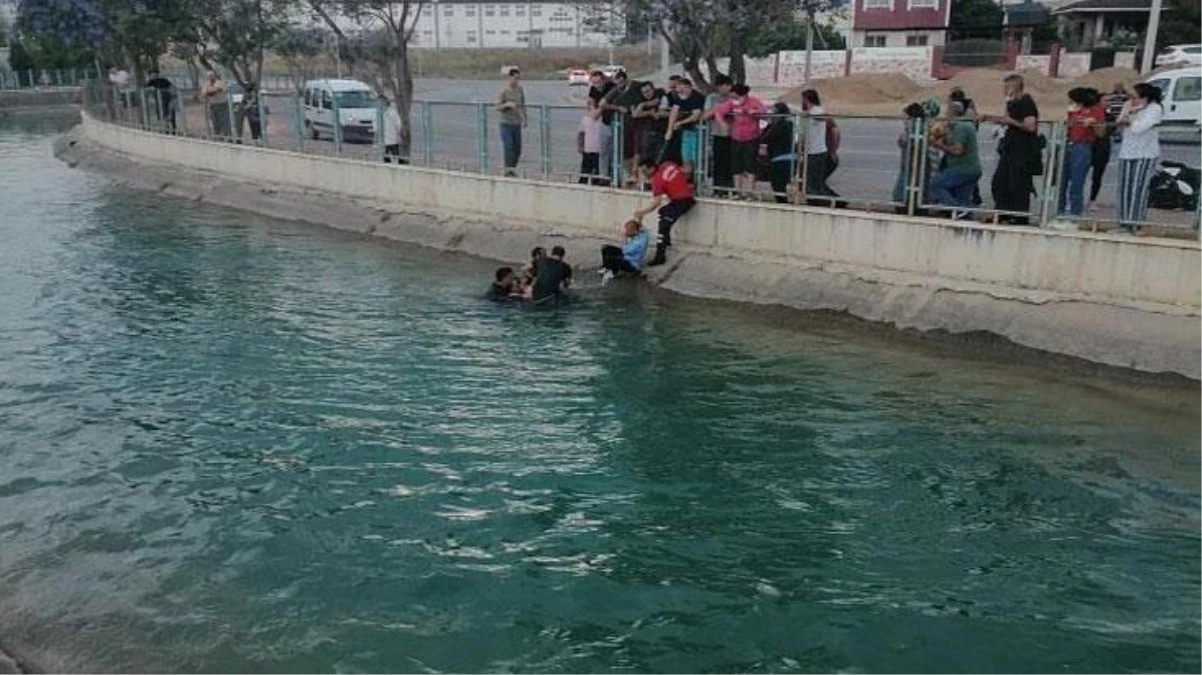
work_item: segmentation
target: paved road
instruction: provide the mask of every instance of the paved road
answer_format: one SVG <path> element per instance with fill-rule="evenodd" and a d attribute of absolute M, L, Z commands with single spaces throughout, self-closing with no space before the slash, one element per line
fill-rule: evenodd
<path fill-rule="evenodd" d="M 488 116 L 483 128 L 487 139 L 487 170 L 500 172 L 501 149 L 494 112 L 488 109 L 501 85 L 498 81 L 422 80 L 417 83 L 415 97 L 429 103 L 433 165 L 456 169 L 481 170 L 477 136 L 481 127 L 478 102 L 485 104 Z M 899 156 L 896 140 L 901 130 L 900 119 L 842 119 L 841 165 L 829 182 L 836 191 L 852 200 L 883 203 L 889 200 L 898 170 Z M 565 179 L 579 169 L 575 138 L 586 89 L 559 82 L 528 82 L 524 84 L 533 119 L 525 131 L 520 174 L 542 175 L 542 143 L 547 142 L 552 174 Z M 270 97 L 269 103 L 268 146 L 296 149 L 290 123 L 291 111 L 286 97 Z M 981 182 L 982 194 L 989 205 L 989 179 L 996 164 L 996 140 L 990 132 L 992 125 L 984 125 L 980 137 L 984 176 Z M 1116 158 L 1107 169 L 1099 201 L 1101 219 L 1113 219 L 1118 171 Z M 1163 157 L 1198 165 L 1198 146 L 1165 145 Z M 1192 213 L 1151 211 L 1149 219 L 1167 224 L 1191 225 Z M 366 159 L 373 157 L 374 148 L 369 144 L 343 144 L 342 155 Z M 334 144 L 329 140 L 303 140 L 303 151 L 334 155 Z M 188 128 L 193 134 L 205 128 L 199 106 L 190 108 Z M 416 112 L 413 153 L 421 157 L 421 123 Z M 545 141 L 539 137 L 538 114 L 549 116 L 549 134 Z M 546 104 L 545 114 L 538 111 Z"/>

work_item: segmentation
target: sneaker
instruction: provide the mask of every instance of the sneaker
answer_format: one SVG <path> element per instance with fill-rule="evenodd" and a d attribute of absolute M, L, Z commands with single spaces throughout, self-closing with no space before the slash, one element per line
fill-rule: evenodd
<path fill-rule="evenodd" d="M 603 287 L 609 284 L 613 280 L 614 276 L 613 272 L 608 269 L 602 269 L 601 272 L 601 284 Z"/>

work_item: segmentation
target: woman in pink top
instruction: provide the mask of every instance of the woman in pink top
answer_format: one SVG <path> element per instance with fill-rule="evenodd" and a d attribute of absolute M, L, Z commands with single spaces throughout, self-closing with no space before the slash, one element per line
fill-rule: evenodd
<path fill-rule="evenodd" d="M 749 193 L 755 189 L 760 130 L 760 120 L 765 111 L 765 105 L 758 99 L 749 95 L 750 90 L 748 86 L 742 84 L 734 87 L 734 96 L 715 107 L 713 115 L 729 123 L 732 143 L 732 162 L 736 190 Z"/>

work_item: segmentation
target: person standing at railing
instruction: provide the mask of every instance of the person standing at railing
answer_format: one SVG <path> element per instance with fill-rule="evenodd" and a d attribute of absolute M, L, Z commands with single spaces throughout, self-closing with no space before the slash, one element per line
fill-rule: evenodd
<path fill-rule="evenodd" d="M 606 135 L 604 124 L 595 114 L 596 104 L 592 99 L 586 99 L 586 108 L 579 125 L 577 135 L 577 148 L 581 158 L 580 176 L 578 180 L 580 184 L 601 185 L 603 180 L 599 177 L 602 140 Z"/>
<path fill-rule="evenodd" d="M 149 78 L 146 83 L 146 87 L 150 89 L 154 97 L 153 106 L 159 120 L 167 119 L 170 132 L 176 132 L 175 89 L 173 84 L 169 79 L 162 77 L 158 68 L 151 68 L 148 73 Z"/>
<path fill-rule="evenodd" d="M 691 175 L 700 166 L 700 148 L 697 124 L 704 113 L 705 97 L 693 89 L 691 80 L 682 77 L 678 83 L 677 93 L 669 96 L 670 109 L 665 140 L 669 145 L 673 159 L 678 157 L 685 172 Z"/>
<path fill-rule="evenodd" d="M 1104 112 L 1104 125 L 1093 145 L 1091 159 L 1091 181 L 1088 212 L 1094 214 L 1097 210 L 1097 203 L 1106 170 L 1112 156 L 1114 147 L 1120 140 L 1116 125 L 1117 119 L 1129 97 L 1122 83 L 1118 83 L 1110 94 L 1103 95 L 1096 91 L 1092 90 Z"/>
<path fill-rule="evenodd" d="M 639 161 L 646 156 L 658 158 L 662 155 L 663 141 L 666 125 L 666 118 L 660 109 L 665 93 L 650 82 L 643 82 L 640 87 L 640 101 L 631 109 L 631 124 L 635 129 L 635 154 L 634 161 L 636 169 Z"/>
<path fill-rule="evenodd" d="M 821 199 L 821 197 L 838 197 L 837 193 L 827 184 L 827 178 L 830 174 L 830 156 L 827 143 L 828 124 L 829 120 L 821 104 L 819 93 L 814 89 L 805 89 L 801 95 L 802 108 L 807 117 L 805 140 L 806 145 L 805 190 L 808 205 L 835 206 L 836 202 L 832 199 Z"/>
<path fill-rule="evenodd" d="M 1155 165 L 1160 155 L 1159 139 L 1157 127 L 1163 119 L 1162 93 L 1159 88 L 1147 83 L 1141 83 L 1134 86 L 1134 97 L 1126 105 L 1118 118 L 1117 125 L 1122 131 L 1123 138 L 1119 151 L 1119 219 L 1121 227 L 1132 233 L 1138 233 L 1147 213 L 1149 188 Z"/>
<path fill-rule="evenodd" d="M 991 183 L 994 205 L 997 210 L 1019 213 L 1025 215 L 1005 215 L 999 218 L 999 222 L 1023 225 L 1029 224 L 1030 198 L 1034 191 L 1033 177 L 1042 174 L 1041 142 L 1038 133 L 1038 109 L 1032 97 L 1024 92 L 1024 81 L 1020 75 L 1012 74 L 1003 79 L 1006 101 L 1006 113 L 999 115 L 982 115 L 981 120 L 1000 124 L 1004 129 L 1004 134 L 998 145 L 999 159 Z"/>
<path fill-rule="evenodd" d="M 755 190 L 760 131 L 760 120 L 765 111 L 765 106 L 760 100 L 750 94 L 750 88 L 744 84 L 734 86 L 733 95 L 718 105 L 712 112 L 714 119 L 727 119 L 731 141 L 731 157 L 735 179 L 735 188 L 739 196 L 750 197 Z"/>
<path fill-rule="evenodd" d="M 231 136 L 231 123 L 228 104 L 228 95 L 225 83 L 218 76 L 214 71 L 208 71 L 205 82 L 202 86 L 200 91 L 205 107 L 213 135 L 223 139 Z"/>
<path fill-rule="evenodd" d="M 247 84 L 243 98 L 239 106 L 238 120 L 237 142 L 242 143 L 242 120 L 246 121 L 253 141 L 258 142 L 262 138 L 263 128 L 263 122 L 260 101 L 260 91 L 256 82 Z"/>
<path fill-rule="evenodd" d="M 725 74 L 719 74 L 713 79 L 714 91 L 706 96 L 704 119 L 711 120 L 710 128 L 711 144 L 711 177 L 715 196 L 725 197 L 734 186 L 734 170 L 732 156 L 732 142 L 730 122 L 726 114 L 718 115 L 716 110 L 725 102 L 732 98 L 733 80 Z"/>
<path fill-rule="evenodd" d="M 615 112 L 605 110 L 603 104 L 605 99 L 615 86 L 614 82 L 603 72 L 598 70 L 590 74 L 590 88 L 588 92 L 588 97 L 594 104 L 593 115 L 604 125 L 601 147 L 600 162 L 602 175 L 612 178 L 612 126 Z"/>
<path fill-rule="evenodd" d="M 962 210 L 972 207 L 973 189 L 982 175 L 978 149 L 977 131 L 971 120 L 964 120 L 964 107 L 961 102 L 950 101 L 944 133 L 932 133 L 928 141 L 931 146 L 943 152 L 945 158 L 941 168 L 931 181 L 931 191 L 937 203 L 955 208 L 950 215 L 955 219 L 965 219 L 970 217 L 970 212 Z"/>
<path fill-rule="evenodd" d="M 616 72 L 613 78 L 614 85 L 601 101 L 601 109 L 610 114 L 610 127 L 616 134 L 620 129 L 621 136 L 618 140 L 624 171 L 633 175 L 636 165 L 633 161 L 635 154 L 634 130 L 630 117 L 632 107 L 638 103 L 641 97 L 639 89 L 624 70 Z M 612 164 L 606 173 L 612 174 Z"/>
<path fill-rule="evenodd" d="M 1093 160 L 1095 143 L 1099 142 L 1099 131 L 1105 135 L 1105 112 L 1092 89 L 1078 87 L 1068 91 L 1067 95 L 1070 100 L 1070 105 L 1066 114 L 1066 145 L 1060 188 L 1059 216 L 1082 217 L 1085 211 L 1085 182 Z"/>
<path fill-rule="evenodd" d="M 769 124 L 762 132 L 759 139 L 759 156 L 767 159 L 769 163 L 769 178 L 776 203 L 784 204 L 789 202 L 788 188 L 793 177 L 798 157 L 796 151 L 792 113 L 787 103 L 779 101 L 774 104 Z"/>
<path fill-rule="evenodd" d="M 386 107 L 383 113 L 383 122 L 382 137 L 384 148 L 384 155 L 383 159 L 386 164 L 395 161 L 398 165 L 407 163 L 400 155 L 400 131 L 402 122 L 395 101 L 382 96 L 382 100 Z"/>
<path fill-rule="evenodd" d="M 509 69 L 506 85 L 499 94 L 497 108 L 500 114 L 500 134 L 503 150 L 504 171 L 506 176 L 516 176 L 515 170 L 520 160 L 522 148 L 522 129 L 528 124 L 524 91 L 520 85 L 521 73 L 518 68 Z"/>

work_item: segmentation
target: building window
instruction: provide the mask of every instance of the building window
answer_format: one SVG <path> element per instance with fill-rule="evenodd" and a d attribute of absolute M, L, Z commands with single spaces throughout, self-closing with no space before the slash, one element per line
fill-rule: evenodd
<path fill-rule="evenodd" d="M 533 17 L 541 17 L 542 13 L 542 8 L 538 6 L 532 6 L 531 9 L 531 13 Z"/>
<path fill-rule="evenodd" d="M 496 32 L 497 31 L 489 29 L 491 30 L 486 30 L 485 33 L 487 35 L 496 35 Z"/>
<path fill-rule="evenodd" d="M 525 7 L 520 5 L 515 7 L 515 12 L 516 16 L 521 17 L 525 17 Z"/>
<path fill-rule="evenodd" d="M 506 5 L 502 5 L 498 7 L 500 16 L 505 17 L 509 17 L 509 7 Z"/>
<path fill-rule="evenodd" d="M 887 36 L 882 34 L 876 35 L 866 35 L 864 45 L 865 47 L 874 48 L 882 48 L 886 46 L 886 40 Z"/>
<path fill-rule="evenodd" d="M 495 16 L 494 6 L 490 5 L 484 5 L 484 16 L 489 17 Z"/>
<path fill-rule="evenodd" d="M 891 10 L 893 7 L 893 0 L 863 0 L 863 7 L 865 10 L 874 9 L 887 9 Z"/>
<path fill-rule="evenodd" d="M 444 7 L 444 16 L 449 17 L 454 17 L 454 9 L 452 5 L 448 5 Z M 475 10 L 468 10 L 471 11 Z"/>
<path fill-rule="evenodd" d="M 468 43 L 476 43 L 477 39 L 476 31 L 468 31 L 466 39 Z"/>
<path fill-rule="evenodd" d="M 928 35 L 908 35 L 906 39 L 906 46 L 911 47 L 920 47 L 928 45 Z"/>
<path fill-rule="evenodd" d="M 938 0 L 908 0 L 908 6 L 910 9 L 921 8 L 938 8 Z"/>
<path fill-rule="evenodd" d="M 465 9 L 465 13 L 468 18 L 476 17 L 476 9 L 474 6 L 470 6 Z"/>

